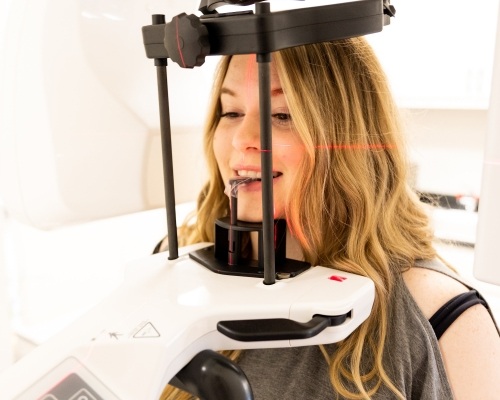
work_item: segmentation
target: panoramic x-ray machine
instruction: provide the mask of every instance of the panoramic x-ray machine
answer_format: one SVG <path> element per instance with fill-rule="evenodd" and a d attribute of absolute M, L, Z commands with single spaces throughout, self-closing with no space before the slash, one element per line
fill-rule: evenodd
<path fill-rule="evenodd" d="M 298 45 L 363 35 L 381 31 L 395 11 L 387 0 L 367 0 L 271 13 L 269 3 L 258 0 L 202 0 L 199 10 L 202 16 L 180 14 L 167 23 L 163 15 L 153 15 L 153 24 L 142 28 L 147 57 L 153 59 L 157 71 L 167 212 L 169 253 L 157 254 L 130 265 L 125 283 L 108 298 L 51 340 L 35 349 L 0 376 L 0 391 L 2 398 L 20 400 L 100 399 L 113 400 L 157 399 L 168 382 L 205 399 L 252 399 L 251 383 L 237 366 L 215 351 L 225 349 L 244 349 L 300 346 L 338 342 L 347 337 L 369 316 L 374 298 L 374 284 L 367 278 L 286 258 L 285 252 L 286 228 L 283 221 L 273 221 L 272 156 L 270 120 L 270 54 L 274 51 Z M 263 224 L 251 224 L 236 220 L 237 187 L 245 182 L 238 178 L 231 180 L 231 215 L 215 222 L 216 239 L 214 244 L 205 243 L 178 249 L 177 240 L 166 66 L 169 59 L 186 69 L 203 65 L 206 55 L 257 54 L 260 93 L 263 206 Z M 240 253 L 240 234 L 253 231 L 259 234 L 259 260 L 246 260 Z M 215 10 L 225 4 L 254 5 L 256 10 L 222 14 Z"/>

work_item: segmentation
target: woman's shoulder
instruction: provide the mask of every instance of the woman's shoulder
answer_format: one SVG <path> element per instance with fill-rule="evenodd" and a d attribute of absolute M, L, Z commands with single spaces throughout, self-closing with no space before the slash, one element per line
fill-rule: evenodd
<path fill-rule="evenodd" d="M 428 319 L 444 304 L 449 300 L 458 295 L 466 292 L 470 290 L 466 285 L 449 275 L 434 269 L 426 268 L 416 266 L 409 269 L 403 273 L 403 279 L 410 293 L 426 318 Z"/>
<path fill-rule="evenodd" d="M 500 381 L 498 377 L 500 370 L 500 342 L 498 330 L 488 310 L 481 304 L 477 304 L 462 312 L 443 334 L 439 340 L 439 344 L 447 374 L 455 397 L 467 399 L 472 398 L 491 399 L 495 398 L 500 390 Z M 403 273 L 403 278 L 409 291 L 424 315 L 428 319 L 446 303 L 456 296 L 469 291 L 469 287 L 460 282 L 459 278 L 452 277 L 439 268 L 435 269 L 414 267 Z"/>

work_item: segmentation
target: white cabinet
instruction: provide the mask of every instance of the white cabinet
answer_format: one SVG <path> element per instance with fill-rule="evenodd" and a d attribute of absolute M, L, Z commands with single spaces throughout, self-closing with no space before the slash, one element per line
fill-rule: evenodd
<path fill-rule="evenodd" d="M 391 25 L 385 27 L 383 32 L 367 36 L 378 54 L 390 81 L 399 106 L 404 108 L 487 109 L 489 102 L 493 54 L 496 32 L 498 0 L 392 0 L 392 4 L 396 7 L 396 17 L 391 19 Z"/>

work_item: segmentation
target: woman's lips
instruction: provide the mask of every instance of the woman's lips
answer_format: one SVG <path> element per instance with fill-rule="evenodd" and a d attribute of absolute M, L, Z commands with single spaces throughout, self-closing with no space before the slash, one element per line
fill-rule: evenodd
<path fill-rule="evenodd" d="M 262 190 L 262 184 L 261 175 L 259 172 L 257 177 L 257 175 L 253 177 L 239 176 L 238 183 L 238 190 L 247 192 L 260 191 Z M 279 172 L 273 174 L 273 185 L 278 181 L 279 181 L 283 174 Z"/>
<path fill-rule="evenodd" d="M 252 179 L 261 179 L 262 175 L 260 171 L 240 169 L 235 171 L 238 177 L 242 177 Z M 273 179 L 282 175 L 282 173 L 278 171 L 273 171 L 272 176 L 273 174 Z"/>

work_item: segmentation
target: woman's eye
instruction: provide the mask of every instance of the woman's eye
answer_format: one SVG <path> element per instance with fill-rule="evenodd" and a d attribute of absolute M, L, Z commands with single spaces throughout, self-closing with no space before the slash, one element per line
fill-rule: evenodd
<path fill-rule="evenodd" d="M 292 121 L 291 115 L 287 113 L 273 113 L 272 116 L 274 124 L 281 126 L 285 126 L 287 127 L 291 125 Z M 244 114 L 236 111 L 230 111 L 226 112 L 221 112 L 220 119 L 234 120 L 245 116 Z"/>
<path fill-rule="evenodd" d="M 220 118 L 225 118 L 232 119 L 237 118 L 241 116 L 241 114 L 236 112 L 223 112 L 220 116 Z"/>
<path fill-rule="evenodd" d="M 278 124 L 283 125 L 287 125 L 291 124 L 292 119 L 290 114 L 286 113 L 276 113 L 272 115 L 272 116 Z"/>

